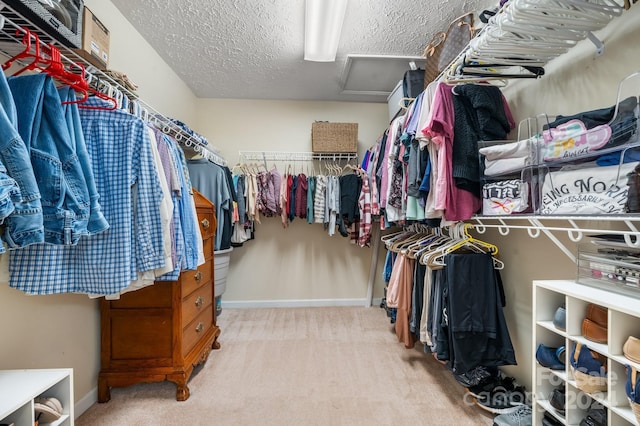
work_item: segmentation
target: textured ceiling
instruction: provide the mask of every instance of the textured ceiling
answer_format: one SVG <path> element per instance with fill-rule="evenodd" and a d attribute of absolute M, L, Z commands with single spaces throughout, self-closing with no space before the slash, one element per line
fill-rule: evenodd
<path fill-rule="evenodd" d="M 114 4 L 160 55 L 200 98 L 280 99 L 356 101 L 385 102 L 387 95 L 344 94 L 342 90 L 343 72 L 348 54 L 408 56 L 420 56 L 435 32 L 445 30 L 451 20 L 467 11 L 479 11 L 497 5 L 498 1 L 484 0 L 417 1 L 413 0 L 349 0 L 336 61 L 332 63 L 307 62 L 303 60 L 304 36 L 304 0 L 111 0 Z M 383 92 L 392 91 L 394 84 L 377 89 Z M 397 82 L 402 78 L 401 73 L 390 80 Z"/>

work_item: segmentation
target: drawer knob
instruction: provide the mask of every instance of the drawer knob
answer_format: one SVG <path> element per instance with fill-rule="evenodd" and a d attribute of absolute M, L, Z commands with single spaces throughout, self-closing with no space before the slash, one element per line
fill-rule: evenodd
<path fill-rule="evenodd" d="M 202 278 L 202 272 L 200 271 L 198 271 L 195 275 L 194 277 L 196 281 L 200 281 Z"/>
<path fill-rule="evenodd" d="M 195 306 L 198 308 L 201 308 L 204 302 L 204 298 L 202 296 L 198 296 L 195 302 Z"/>
<path fill-rule="evenodd" d="M 204 229 L 208 229 L 209 225 L 210 227 L 210 222 L 206 218 L 202 220 L 201 223 Z"/>
<path fill-rule="evenodd" d="M 203 331 L 204 327 L 204 326 L 203 322 L 199 322 L 195 329 L 196 333 L 199 333 Z"/>

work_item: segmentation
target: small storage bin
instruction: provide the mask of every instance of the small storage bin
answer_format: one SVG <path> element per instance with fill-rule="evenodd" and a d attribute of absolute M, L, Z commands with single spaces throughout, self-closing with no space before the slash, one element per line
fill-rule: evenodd
<path fill-rule="evenodd" d="M 516 141 L 478 141 L 479 154 L 482 207 L 482 216 L 494 216 L 520 214 L 533 214 L 538 211 L 539 175 L 536 156 L 535 139 Z"/>
<path fill-rule="evenodd" d="M 345 152 L 352 153 L 357 152 L 358 132 L 358 123 L 342 123 L 320 122 L 314 122 L 312 125 L 312 151 L 320 153 Z"/>
<path fill-rule="evenodd" d="M 5 0 L 8 6 L 13 9 L 21 15 L 30 20 L 50 36 L 65 46 L 73 48 L 80 48 L 82 45 L 82 34 L 83 14 L 84 0 L 70 0 L 66 2 L 66 6 L 56 2 L 50 4 L 39 0 Z M 10 13 L 8 16 L 13 19 Z"/>
<path fill-rule="evenodd" d="M 622 164 L 606 166 L 579 165 L 564 169 L 551 169 L 547 167 L 540 167 L 541 175 L 540 215 L 600 215 L 613 214 L 640 213 L 640 162 L 630 162 Z"/>
<path fill-rule="evenodd" d="M 623 243 L 605 241 L 596 239 L 589 242 L 581 243 L 578 247 L 578 261 L 577 282 L 594 287 L 634 297 L 640 299 L 640 249 L 628 247 Z"/>

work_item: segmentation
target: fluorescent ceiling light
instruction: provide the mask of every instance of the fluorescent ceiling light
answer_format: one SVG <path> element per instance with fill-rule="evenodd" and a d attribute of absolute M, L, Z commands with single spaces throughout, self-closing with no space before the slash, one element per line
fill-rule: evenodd
<path fill-rule="evenodd" d="M 335 61 L 336 54 L 342 28 L 347 2 L 347 0 L 306 0 L 305 21 L 305 46 L 304 59 L 308 61 L 329 62 Z"/>

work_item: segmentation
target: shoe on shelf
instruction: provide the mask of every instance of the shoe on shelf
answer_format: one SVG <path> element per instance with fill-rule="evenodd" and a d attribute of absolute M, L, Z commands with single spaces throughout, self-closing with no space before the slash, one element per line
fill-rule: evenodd
<path fill-rule="evenodd" d="M 607 388 L 606 358 L 602 355 L 596 352 L 592 351 L 585 345 L 578 342 L 575 345 L 572 353 L 570 357 L 570 363 L 573 370 L 573 374 L 576 381 L 576 386 L 585 393 L 604 392 Z"/>
<path fill-rule="evenodd" d="M 606 344 L 608 340 L 608 331 L 607 327 L 602 326 L 586 317 L 582 323 L 581 331 L 583 336 L 587 339 L 592 341 L 598 343 Z"/>
<path fill-rule="evenodd" d="M 580 426 L 607 426 L 607 409 L 599 403 L 595 402 L 591 407 L 588 412 L 586 417 L 580 422 Z"/>
<path fill-rule="evenodd" d="M 563 424 L 551 414 L 550 413 L 545 411 L 544 415 L 542 419 L 542 425 L 545 426 L 562 426 Z"/>
<path fill-rule="evenodd" d="M 564 306 L 559 306 L 555 312 L 553 319 L 553 325 L 558 329 L 562 331 L 566 331 L 566 310 Z"/>
<path fill-rule="evenodd" d="M 536 353 L 536 359 L 539 364 L 550 369 L 555 370 L 564 370 L 565 368 L 564 359 L 558 358 L 559 348 L 550 347 L 539 343 Z"/>
<path fill-rule="evenodd" d="M 558 414 L 564 416 L 565 412 L 565 390 L 564 385 L 553 390 L 549 401 L 551 406 L 555 409 Z"/>
<path fill-rule="evenodd" d="M 633 336 L 629 336 L 623 346 L 623 353 L 625 357 L 634 362 L 640 363 L 640 339 Z"/>
<path fill-rule="evenodd" d="M 604 328 L 608 328 L 608 312 L 607 308 L 591 303 L 587 306 L 585 318 L 589 319 L 590 321 L 594 322 Z"/>
<path fill-rule="evenodd" d="M 517 409 L 512 412 L 504 414 L 501 414 L 494 418 L 493 426 L 532 426 L 532 410 L 530 406 L 526 405 L 519 405 Z"/>
<path fill-rule="evenodd" d="M 627 379 L 625 387 L 626 394 L 631 404 L 640 404 L 640 377 L 637 370 L 633 366 L 627 365 L 626 366 Z"/>

